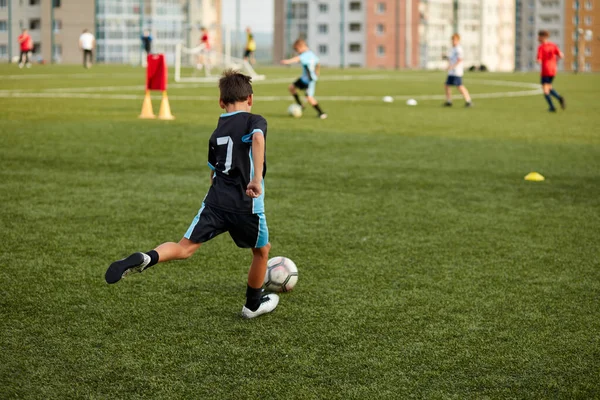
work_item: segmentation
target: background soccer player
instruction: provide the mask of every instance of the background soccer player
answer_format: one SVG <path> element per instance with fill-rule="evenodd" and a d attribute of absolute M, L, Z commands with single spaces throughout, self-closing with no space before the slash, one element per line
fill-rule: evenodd
<path fill-rule="evenodd" d="M 538 31 L 538 41 L 540 44 L 538 48 L 537 59 L 537 63 L 541 65 L 541 82 L 544 96 L 549 106 L 549 112 L 556 112 L 551 96 L 555 97 L 559 102 L 562 109 L 565 109 L 565 99 L 555 91 L 552 85 L 557 69 L 557 59 L 562 59 L 564 56 L 556 44 L 549 41 L 549 32 L 545 30 Z"/>
<path fill-rule="evenodd" d="M 199 44 L 200 49 L 200 53 L 198 54 L 197 69 L 205 68 L 205 73 L 207 76 L 210 75 L 210 71 L 211 67 L 210 62 L 210 53 L 211 49 L 209 33 L 206 27 L 201 27 L 201 34 Z"/>
<path fill-rule="evenodd" d="M 33 48 L 33 42 L 31 37 L 29 34 L 27 29 L 23 29 L 22 34 L 18 36 L 18 41 L 20 45 L 19 68 L 23 68 L 23 65 L 30 69 L 31 65 L 29 58 L 29 54 Z"/>
<path fill-rule="evenodd" d="M 84 29 L 82 34 L 79 39 L 79 46 L 83 53 L 83 64 L 84 68 L 91 68 L 93 61 L 93 52 L 96 43 L 94 35 L 86 29 Z"/>
<path fill-rule="evenodd" d="M 250 27 L 246 27 L 246 33 L 247 37 L 244 55 L 243 57 L 244 61 L 249 61 L 251 65 L 255 63 L 255 58 L 254 54 L 256 49 L 256 43 Z"/>
<path fill-rule="evenodd" d="M 445 86 L 446 101 L 444 106 L 448 107 L 452 106 L 451 93 L 451 87 L 455 85 L 465 100 L 465 107 L 471 107 L 472 105 L 471 99 L 467 89 L 462 82 L 462 78 L 464 73 L 463 58 L 463 50 L 460 44 L 460 36 L 455 33 L 451 38 L 453 47 L 448 57 L 449 63 L 447 68 L 448 74 Z"/>
<path fill-rule="evenodd" d="M 128 274 L 142 271 L 160 262 L 189 258 L 207 241 L 227 231 L 239 248 L 252 248 L 253 258 L 248 277 L 245 304 L 242 309 L 242 318 L 253 318 L 272 311 L 277 307 L 279 297 L 275 294 L 262 295 L 262 287 L 266 273 L 270 244 L 264 206 L 264 186 L 263 179 L 266 173 L 265 147 L 267 130 L 267 122 L 262 116 L 250 113 L 253 102 L 251 78 L 235 71 L 225 71 L 219 82 L 220 95 L 219 104 L 226 112 L 220 116 L 217 127 L 209 139 L 208 162 L 211 185 L 198 213 L 179 243 L 167 242 L 146 253 L 135 253 L 124 259 L 112 263 L 105 275 L 106 283 L 115 283 Z"/>
<path fill-rule="evenodd" d="M 316 110 L 319 118 L 326 119 L 328 115 L 323 112 L 314 96 L 320 68 L 319 59 L 308 47 L 304 40 L 298 38 L 293 45 L 294 49 L 299 55 L 280 62 L 285 65 L 301 63 L 302 67 L 302 76 L 289 86 L 289 90 L 298 104 L 304 108 L 304 106 L 297 93 L 297 89 L 305 90 L 307 100 Z"/>

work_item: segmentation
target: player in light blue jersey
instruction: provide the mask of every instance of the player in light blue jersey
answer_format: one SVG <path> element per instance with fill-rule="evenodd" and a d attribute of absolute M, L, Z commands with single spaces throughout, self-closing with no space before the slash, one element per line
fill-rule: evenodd
<path fill-rule="evenodd" d="M 298 89 L 305 90 L 307 100 L 315 109 L 318 113 L 318 117 L 322 119 L 326 119 L 328 115 L 323 112 L 314 96 L 320 68 L 319 59 L 308 47 L 306 43 L 302 38 L 295 41 L 293 46 L 298 55 L 289 59 L 283 60 L 280 62 L 285 65 L 300 63 L 302 66 L 302 76 L 289 86 L 289 90 L 298 104 L 304 108 L 304 106 L 298 95 Z"/>

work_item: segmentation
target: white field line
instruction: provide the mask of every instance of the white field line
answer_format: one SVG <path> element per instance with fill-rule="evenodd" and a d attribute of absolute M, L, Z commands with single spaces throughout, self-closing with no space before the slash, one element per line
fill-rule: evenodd
<path fill-rule="evenodd" d="M 337 75 L 327 76 L 321 79 L 321 82 L 338 81 L 350 81 L 359 80 L 363 81 L 374 80 L 395 80 L 418 81 L 430 81 L 431 77 L 407 75 L 374 75 Z M 115 86 L 93 87 L 69 88 L 57 88 L 43 89 L 44 92 L 58 92 L 71 93 L 94 92 L 127 91 L 133 91 L 135 90 L 144 91 L 144 85 L 133 85 L 131 86 Z M 524 88 L 530 89 L 539 87 L 539 85 L 530 83 L 509 81 L 477 79 L 470 79 L 468 83 L 496 86 L 502 86 Z M 172 89 L 188 89 L 206 87 L 216 87 L 216 82 L 207 83 L 174 83 L 167 86 Z M 291 83 L 296 77 L 286 77 L 254 82 L 253 85 L 266 85 L 286 83 Z M 19 90 L 18 92 L 34 91 L 36 89 L 29 89 L 27 90 Z M 0 93 L 5 92 L 14 92 L 14 90 L 2 90 Z M 444 81 L 441 78 L 440 82 Z"/>
<path fill-rule="evenodd" d="M 14 92 L 0 92 L 0 98 L 56 98 L 79 99 L 129 100 L 135 100 L 139 101 L 143 99 L 143 95 L 129 94 L 104 94 L 82 93 L 36 93 Z M 501 92 L 474 94 L 470 97 L 477 99 L 532 96 L 542 93 L 541 88 L 536 90 L 509 92 Z M 343 101 L 350 102 L 373 101 L 382 101 L 382 96 L 319 96 L 319 99 L 325 101 Z M 425 101 L 428 100 L 445 100 L 445 95 L 397 95 L 392 97 L 396 100 L 405 100 L 412 99 Z M 197 96 L 173 95 L 168 98 L 175 101 L 215 101 L 215 96 Z M 260 101 L 282 101 L 289 100 L 291 96 L 257 96 L 256 99 Z"/>
<path fill-rule="evenodd" d="M 108 77 L 137 77 L 144 76 L 144 74 L 136 73 L 120 73 L 116 74 L 104 73 L 76 73 L 74 74 L 33 74 L 11 75 L 5 75 L 1 77 L 4 79 L 17 80 L 38 79 L 59 78 L 63 79 L 66 78 L 83 79 L 87 78 Z"/>

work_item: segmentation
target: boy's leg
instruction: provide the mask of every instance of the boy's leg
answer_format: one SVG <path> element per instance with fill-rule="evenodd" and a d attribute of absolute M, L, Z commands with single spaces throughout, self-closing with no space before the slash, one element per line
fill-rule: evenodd
<path fill-rule="evenodd" d="M 116 283 L 123 277 L 131 273 L 138 273 L 160 262 L 185 259 L 190 258 L 201 245 L 201 243 L 196 243 L 183 237 L 178 243 L 170 242 L 163 243 L 153 250 L 146 253 L 137 252 L 124 259 L 112 263 L 106 272 L 105 277 L 107 283 Z"/>
<path fill-rule="evenodd" d="M 451 92 L 451 86 L 447 84 L 446 83 L 445 88 L 446 101 L 444 105 L 445 106 L 450 106 L 452 105 Z"/>
<path fill-rule="evenodd" d="M 467 89 L 464 85 L 463 86 L 462 84 L 458 86 L 459 93 L 460 92 L 464 98 L 466 103 L 465 105 L 468 107 L 470 107 L 472 103 L 471 100 L 471 98 Z"/>
<path fill-rule="evenodd" d="M 303 104 L 298 95 L 298 93 L 297 89 L 293 83 L 291 84 L 290 84 L 288 88 L 290 93 L 291 93 L 295 100 L 297 104 L 304 108 Z"/>
<path fill-rule="evenodd" d="M 551 83 L 550 85 L 550 89 L 549 94 L 554 97 L 558 100 L 560 105 L 563 110 L 566 108 L 566 104 L 563 96 L 561 96 L 553 87 Z"/>
<path fill-rule="evenodd" d="M 312 96 L 307 96 L 307 100 L 313 107 L 317 112 L 319 118 L 323 119 L 327 118 L 327 114 L 323 112 L 321 108 L 316 99 Z"/>
<path fill-rule="evenodd" d="M 252 248 L 253 260 L 248 275 L 248 282 L 246 294 L 246 302 L 242 310 L 242 317 L 249 319 L 268 313 L 274 310 L 278 304 L 279 298 L 276 294 L 271 293 L 263 296 L 262 288 L 266 272 L 269 253 L 271 247 L 268 242 L 266 245 L 260 248 Z"/>
<path fill-rule="evenodd" d="M 549 105 L 549 111 L 551 112 L 555 112 L 556 110 L 554 106 L 551 98 L 550 93 L 552 87 L 551 84 L 545 83 L 542 84 L 542 85 L 544 96 L 546 100 Z"/>

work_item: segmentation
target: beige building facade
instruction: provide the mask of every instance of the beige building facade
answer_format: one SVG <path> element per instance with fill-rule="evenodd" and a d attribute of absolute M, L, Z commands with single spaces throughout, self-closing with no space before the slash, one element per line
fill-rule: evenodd
<path fill-rule="evenodd" d="M 20 49 L 17 39 L 24 27 L 28 29 L 34 43 L 33 62 L 76 64 L 82 62 L 82 55 L 77 41 L 85 28 L 96 36 L 96 50 L 94 56 L 98 62 L 113 63 L 140 64 L 142 60 L 141 33 L 146 29 L 151 31 L 153 38 L 153 52 L 165 53 L 168 63 L 174 62 L 176 43 L 195 46 L 199 39 L 201 26 L 206 26 L 211 34 L 211 41 L 215 50 L 221 51 L 220 23 L 221 19 L 221 0 L 0 0 L 0 60 L 9 60 L 18 57 Z"/>

